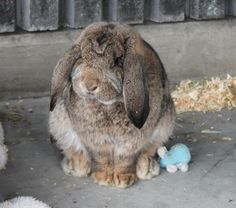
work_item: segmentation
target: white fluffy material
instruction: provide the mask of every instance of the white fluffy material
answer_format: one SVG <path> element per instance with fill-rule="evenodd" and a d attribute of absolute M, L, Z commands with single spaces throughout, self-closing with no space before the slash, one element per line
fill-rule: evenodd
<path fill-rule="evenodd" d="M 10 200 L 8 200 L 2 203 L 0 203 L 0 208 L 51 208 L 48 205 L 32 197 L 17 197 Z"/>
<path fill-rule="evenodd" d="M 7 162 L 7 153 L 8 149 L 7 148 L 4 144 L 4 135 L 2 125 L 0 122 L 0 170 L 5 168 L 5 166 Z"/>

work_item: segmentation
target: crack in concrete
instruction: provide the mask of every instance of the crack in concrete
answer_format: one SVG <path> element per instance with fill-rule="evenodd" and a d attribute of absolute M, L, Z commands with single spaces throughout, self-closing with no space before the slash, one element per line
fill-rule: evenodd
<path fill-rule="evenodd" d="M 202 180 L 210 174 L 221 162 L 227 159 L 228 155 L 225 156 L 225 157 L 218 160 L 217 159 L 217 163 L 216 161 L 211 168 L 204 174 L 202 176 L 200 180 Z"/>

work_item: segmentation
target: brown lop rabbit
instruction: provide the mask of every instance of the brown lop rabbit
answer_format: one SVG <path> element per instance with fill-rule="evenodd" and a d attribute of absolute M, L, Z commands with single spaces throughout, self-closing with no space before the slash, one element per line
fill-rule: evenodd
<path fill-rule="evenodd" d="M 93 24 L 84 29 L 72 48 L 60 59 L 53 73 L 51 84 L 51 96 L 49 126 L 51 134 L 56 141 L 59 148 L 63 150 L 64 158 L 62 162 L 62 167 L 66 174 L 82 177 L 91 174 L 95 182 L 101 185 L 114 185 L 118 187 L 127 187 L 131 185 L 138 179 L 150 179 L 159 174 L 159 166 L 155 158 L 157 148 L 167 141 L 173 130 L 174 126 L 175 111 L 172 99 L 170 95 L 166 73 L 157 54 L 148 43 L 143 40 L 137 32 L 127 25 L 119 24 L 111 24 L 102 22 Z"/>

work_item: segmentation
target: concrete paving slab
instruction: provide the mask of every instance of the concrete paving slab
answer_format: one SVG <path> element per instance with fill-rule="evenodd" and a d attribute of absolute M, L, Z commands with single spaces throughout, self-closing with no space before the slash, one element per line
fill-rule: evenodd
<path fill-rule="evenodd" d="M 179 172 L 174 174 L 170 174 L 163 170 L 160 176 L 149 181 L 140 181 L 129 189 L 120 189 L 112 187 L 102 187 L 93 183 L 90 178 L 78 178 L 65 176 L 60 166 L 60 157 L 58 152 L 49 142 L 49 136 L 47 130 L 47 126 L 49 99 L 48 96 L 36 99 L 15 100 L 0 102 L 0 121 L 3 122 L 6 140 L 9 150 L 9 161 L 6 170 L 0 172 L 0 192 L 5 198 L 9 198 L 19 195 L 30 195 L 39 198 L 55 208 L 72 208 L 76 207 L 85 208 L 101 207 L 106 208 L 110 207 L 115 208 L 132 207 L 139 208 L 155 208 L 159 207 L 166 208 L 195 208 L 199 207 L 206 208 L 236 208 L 236 131 L 235 127 L 236 123 L 236 110 L 226 110 L 215 113 L 185 113 L 178 116 L 175 134 L 171 140 L 170 145 L 181 141 L 190 147 L 192 155 L 192 161 L 190 165 L 190 171 L 186 173 Z"/>

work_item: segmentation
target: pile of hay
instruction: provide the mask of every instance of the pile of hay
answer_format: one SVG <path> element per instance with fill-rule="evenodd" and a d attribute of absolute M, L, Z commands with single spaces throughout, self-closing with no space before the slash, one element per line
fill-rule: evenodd
<path fill-rule="evenodd" d="M 224 108 L 231 109 L 236 107 L 236 77 L 232 77 L 228 74 L 226 79 L 221 79 L 217 77 L 209 80 L 198 82 L 200 81 L 196 81 L 186 80 L 182 81 L 172 93 L 172 96 L 175 103 L 177 113 L 181 113 L 191 111 L 201 111 L 205 112 L 210 111 L 218 111 Z"/>

